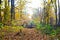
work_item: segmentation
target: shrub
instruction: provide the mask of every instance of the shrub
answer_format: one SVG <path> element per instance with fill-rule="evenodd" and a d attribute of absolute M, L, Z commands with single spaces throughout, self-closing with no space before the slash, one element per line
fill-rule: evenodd
<path fill-rule="evenodd" d="M 0 23 L 0 28 L 4 27 L 3 26 L 3 23 Z"/>
<path fill-rule="evenodd" d="M 58 35 L 59 33 L 60 35 L 60 27 L 57 27 L 56 31 Z"/>
<path fill-rule="evenodd" d="M 45 24 L 41 23 L 43 24 L 39 23 L 37 24 L 36 25 L 36 29 L 40 30 L 43 34 L 52 35 L 50 36 L 55 36 L 56 34 L 56 30 L 53 28 L 54 27 L 49 24 Z"/>

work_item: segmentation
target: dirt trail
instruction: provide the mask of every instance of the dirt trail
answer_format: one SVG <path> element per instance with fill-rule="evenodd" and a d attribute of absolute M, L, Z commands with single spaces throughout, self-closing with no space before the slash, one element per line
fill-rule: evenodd
<path fill-rule="evenodd" d="M 31 28 L 24 28 L 18 32 L 6 34 L 3 38 L 3 40 L 48 40 L 48 39 L 45 35 L 43 38 L 43 35 L 35 29 L 33 28 L 29 29 Z"/>

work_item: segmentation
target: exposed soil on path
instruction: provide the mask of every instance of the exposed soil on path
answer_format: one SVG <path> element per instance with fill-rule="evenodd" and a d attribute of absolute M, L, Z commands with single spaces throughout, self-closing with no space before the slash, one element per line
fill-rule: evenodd
<path fill-rule="evenodd" d="M 8 33 L 1 39 L 4 40 L 48 40 L 48 36 L 47 38 L 46 35 L 44 36 L 38 31 L 34 28 L 23 28 L 23 29 L 17 32 L 9 33 Z"/>

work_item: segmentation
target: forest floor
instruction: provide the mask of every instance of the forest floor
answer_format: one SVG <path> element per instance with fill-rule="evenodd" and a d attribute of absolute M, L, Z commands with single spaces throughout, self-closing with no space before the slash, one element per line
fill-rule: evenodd
<path fill-rule="evenodd" d="M 43 36 L 40 31 L 38 31 L 34 28 L 24 28 L 20 29 L 18 28 L 14 29 L 16 28 L 12 29 L 11 27 L 7 28 L 4 28 L 0 29 L 0 40 L 49 40 L 49 37 L 45 35 Z"/>

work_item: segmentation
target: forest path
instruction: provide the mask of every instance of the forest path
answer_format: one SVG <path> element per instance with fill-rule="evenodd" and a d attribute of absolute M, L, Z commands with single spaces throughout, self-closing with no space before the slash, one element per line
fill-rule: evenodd
<path fill-rule="evenodd" d="M 2 39 L 3 40 L 48 40 L 48 36 L 47 38 L 46 35 L 44 36 L 38 31 L 34 28 L 24 28 L 20 30 L 21 31 L 11 33 L 11 32 L 6 34 Z"/>

